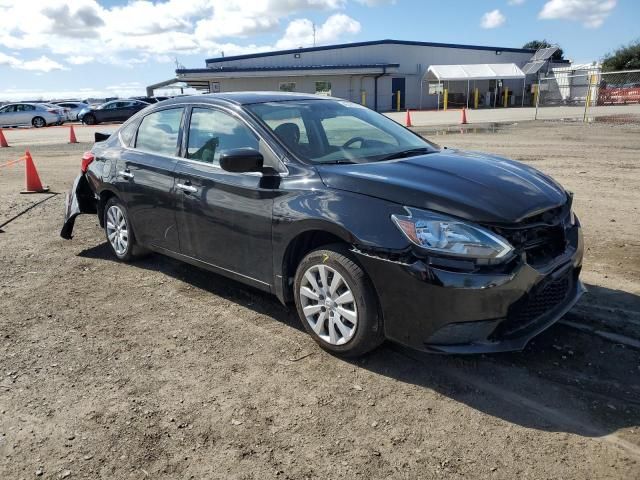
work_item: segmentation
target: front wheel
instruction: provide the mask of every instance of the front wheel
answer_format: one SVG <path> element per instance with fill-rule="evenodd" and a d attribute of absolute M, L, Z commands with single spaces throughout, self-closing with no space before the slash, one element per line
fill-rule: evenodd
<path fill-rule="evenodd" d="M 382 323 L 379 315 L 378 302 L 372 284 L 364 271 L 354 260 L 350 252 L 341 245 L 333 245 L 311 252 L 304 258 L 298 267 L 294 282 L 296 307 L 300 318 L 306 330 L 322 348 L 333 353 L 351 357 L 361 355 L 374 349 L 382 343 L 383 339 Z"/>
<path fill-rule="evenodd" d="M 90 114 L 88 114 L 83 117 L 83 123 L 87 125 L 94 125 L 98 122 L 97 121 L 94 115 Z"/>

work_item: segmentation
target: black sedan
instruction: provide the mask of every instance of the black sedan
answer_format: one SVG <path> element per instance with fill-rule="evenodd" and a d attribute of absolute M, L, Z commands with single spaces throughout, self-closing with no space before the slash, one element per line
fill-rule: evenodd
<path fill-rule="evenodd" d="M 95 107 L 93 106 L 87 106 L 78 113 L 77 119 L 88 125 L 93 125 L 105 122 L 110 122 L 125 121 L 135 114 L 149 105 L 149 103 L 138 100 L 133 99 L 129 100 L 120 100 L 110 101 Z"/>
<path fill-rule="evenodd" d="M 67 199 L 67 207 L 61 237 L 70 239 L 75 218 L 80 213 L 96 213 L 114 256 L 125 262 L 150 249 L 275 294 L 284 304 L 294 303 L 304 327 L 322 347 L 337 354 L 357 355 L 370 351 L 386 338 L 424 351 L 456 353 L 496 352 L 522 349 L 530 339 L 551 325 L 573 306 L 584 290 L 579 278 L 583 252 L 581 225 L 571 209 L 572 195 L 549 177 L 531 167 L 496 156 L 440 148 L 384 116 L 348 101 L 308 95 L 263 92 L 219 94 L 172 99 L 143 110 L 110 136 L 102 136 L 82 160 L 81 171 Z"/>

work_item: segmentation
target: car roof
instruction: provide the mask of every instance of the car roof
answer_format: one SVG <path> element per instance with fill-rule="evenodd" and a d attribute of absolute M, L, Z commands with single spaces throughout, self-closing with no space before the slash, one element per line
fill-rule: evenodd
<path fill-rule="evenodd" d="M 175 97 L 161 102 L 164 105 L 184 103 L 209 103 L 213 104 L 224 103 L 230 103 L 242 105 L 282 101 L 309 100 L 318 100 L 331 98 L 331 97 L 291 92 L 250 91 L 246 92 L 231 92 L 207 94 Z"/>

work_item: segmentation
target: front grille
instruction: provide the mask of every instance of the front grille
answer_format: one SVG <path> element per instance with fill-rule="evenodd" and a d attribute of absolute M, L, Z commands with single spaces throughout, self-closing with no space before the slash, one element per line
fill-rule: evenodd
<path fill-rule="evenodd" d="M 501 323 L 493 333 L 491 337 L 505 337 L 524 329 L 533 323 L 540 317 L 549 312 L 564 302 L 570 290 L 572 283 L 572 274 L 568 274 L 563 277 L 549 282 L 540 288 L 537 292 L 533 292 L 513 305 L 510 309 L 506 320 Z"/>

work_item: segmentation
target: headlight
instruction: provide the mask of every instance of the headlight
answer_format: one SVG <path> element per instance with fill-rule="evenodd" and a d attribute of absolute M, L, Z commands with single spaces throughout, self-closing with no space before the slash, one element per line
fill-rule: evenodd
<path fill-rule="evenodd" d="M 481 259 L 498 259 L 503 258 L 513 251 L 513 247 L 504 239 L 488 230 L 438 213 L 405 207 L 409 216 L 391 215 L 393 221 L 411 242 L 420 247 L 432 252 L 445 255 Z"/>

